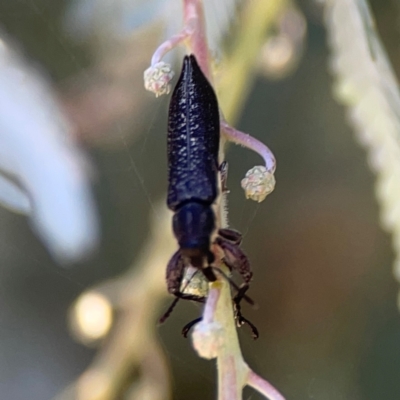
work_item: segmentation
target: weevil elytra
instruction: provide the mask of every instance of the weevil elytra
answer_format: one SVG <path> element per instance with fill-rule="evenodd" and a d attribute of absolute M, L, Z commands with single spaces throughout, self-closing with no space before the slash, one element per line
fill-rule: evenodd
<path fill-rule="evenodd" d="M 238 271 L 244 280 L 244 284 L 236 297 L 236 304 L 238 305 L 241 298 L 246 298 L 245 292 L 252 277 L 250 265 L 246 256 L 240 248 L 241 236 L 238 232 L 228 229 L 218 229 L 213 207 L 221 193 L 226 190 L 226 163 L 219 164 L 220 120 L 218 102 L 212 86 L 202 72 L 193 54 L 184 58 L 182 71 L 170 101 L 168 124 L 168 190 L 167 205 L 174 212 L 173 221 L 173 231 L 180 248 L 172 257 L 167 267 L 166 279 L 169 292 L 179 298 L 204 302 L 205 296 L 200 294 L 186 293 L 180 289 L 186 267 L 191 266 L 202 272 L 208 281 L 212 282 L 216 280 L 214 264 L 215 258 L 210 246 L 215 245 L 220 247 L 224 255 L 223 262 L 230 268 Z M 246 322 L 240 315 L 240 307 L 237 306 L 239 318 Z M 166 312 L 162 320 L 166 319 L 170 312 Z"/>

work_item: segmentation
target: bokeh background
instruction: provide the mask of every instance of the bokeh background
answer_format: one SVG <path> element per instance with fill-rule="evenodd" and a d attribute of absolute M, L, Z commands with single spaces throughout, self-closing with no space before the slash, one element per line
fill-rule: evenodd
<path fill-rule="evenodd" d="M 254 370 L 272 382 L 288 399 L 307 400 L 395 400 L 400 398 L 400 315 L 397 305 L 398 285 L 392 275 L 392 254 L 389 236 L 380 229 L 372 177 L 364 154 L 346 121 L 345 110 L 334 102 L 331 93 L 332 80 L 327 69 L 327 50 L 321 14 L 313 1 L 303 1 L 298 3 L 308 22 L 304 52 L 297 68 L 283 79 L 268 79 L 260 72 L 245 102 L 237 127 L 264 141 L 273 150 L 278 162 L 276 191 L 262 204 L 246 201 L 239 183 L 245 171 L 259 163 L 258 156 L 242 148 L 230 146 L 227 157 L 229 164 L 229 215 L 232 226 L 244 234 L 243 246 L 251 261 L 255 276 L 250 293 L 260 306 L 256 311 L 246 308 L 246 316 L 258 326 L 261 337 L 254 343 L 245 326 L 239 331 L 244 355 Z M 0 208 L 0 398 L 6 400 L 50 400 L 81 373 L 94 357 L 96 349 L 83 346 L 72 338 L 67 320 L 69 306 L 85 288 L 122 273 L 132 264 L 149 237 L 149 222 L 166 189 L 166 131 L 167 99 L 152 100 L 141 85 L 133 82 L 131 88 L 147 101 L 145 110 L 117 126 L 112 124 L 103 132 L 82 135 L 81 142 L 97 170 L 93 187 L 100 211 L 103 234 L 99 253 L 86 262 L 65 268 L 54 263 L 40 241 L 33 235 L 25 219 Z M 55 89 L 68 99 L 75 79 L 90 69 L 96 60 L 88 43 L 77 44 L 61 27 L 68 0 L 0 0 L 0 24 L 20 45 L 24 53 L 52 78 Z M 215 398 L 215 363 L 197 358 L 190 345 L 179 333 L 182 326 L 199 313 L 199 307 L 182 301 L 170 320 L 157 331 L 172 371 L 174 400 Z M 398 25 L 400 10 L 396 0 L 371 2 L 379 30 L 395 70 L 400 71 L 400 33 Z M 260 395 L 246 389 L 244 399 L 260 399 Z M 143 48 L 131 49 L 139 57 Z"/>

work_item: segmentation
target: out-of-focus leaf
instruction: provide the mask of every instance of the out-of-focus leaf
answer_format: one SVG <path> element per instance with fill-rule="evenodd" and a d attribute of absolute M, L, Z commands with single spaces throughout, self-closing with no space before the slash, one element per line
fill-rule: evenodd
<path fill-rule="evenodd" d="M 31 203 L 29 198 L 27 194 L 16 184 L 6 177 L 0 174 L 0 204 L 5 207 L 14 212 L 23 214 L 28 215 L 32 210 Z"/>
<path fill-rule="evenodd" d="M 97 37 L 106 36 L 110 34 L 116 36 L 127 36 L 145 25 L 161 20 L 165 24 L 167 37 L 181 30 L 183 18 L 182 9 L 182 0 L 73 0 L 64 22 L 69 33 L 79 40 L 84 40 L 95 33 Z M 222 39 L 234 17 L 238 0 L 203 0 L 207 30 L 207 36 L 211 50 L 217 53 Z"/>
<path fill-rule="evenodd" d="M 0 40 L 0 169 L 19 183 L 28 194 L 31 200 L 32 212 L 30 216 L 34 229 L 43 240 L 52 254 L 59 260 L 77 260 L 93 249 L 98 239 L 98 226 L 83 155 L 73 142 L 70 128 L 62 114 L 47 82 L 36 70 L 28 66 L 10 47 L 5 41 Z M 12 187 L 3 180 L 0 186 L 1 196 L 6 206 L 22 211 L 29 211 L 29 206 L 17 191 L 12 192 Z"/>
<path fill-rule="evenodd" d="M 367 148 L 370 167 L 377 173 L 376 191 L 381 209 L 381 218 L 383 226 L 393 234 L 393 245 L 396 253 L 395 274 L 400 280 L 400 93 L 398 84 L 389 61 L 376 30 L 370 10 L 365 0 L 326 0 L 326 21 L 329 41 L 331 48 L 331 67 L 336 79 L 335 93 L 338 100 L 349 107 L 350 120 L 354 127 L 359 141 Z"/>

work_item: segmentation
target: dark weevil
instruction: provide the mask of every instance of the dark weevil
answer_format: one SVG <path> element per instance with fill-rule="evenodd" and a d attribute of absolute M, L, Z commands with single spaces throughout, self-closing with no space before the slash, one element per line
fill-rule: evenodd
<path fill-rule="evenodd" d="M 253 336 L 257 336 L 255 327 L 241 316 L 239 301 L 244 298 L 251 303 L 251 301 L 245 294 L 253 275 L 247 258 L 240 248 L 241 234 L 234 230 L 217 228 L 215 213 L 218 197 L 225 188 L 225 182 L 221 182 L 220 174 L 226 179 L 226 164 L 219 165 L 220 122 L 218 102 L 212 86 L 202 72 L 194 55 L 184 57 L 182 71 L 170 101 L 168 124 L 168 171 L 169 179 L 167 205 L 174 212 L 173 221 L 173 231 L 180 248 L 173 256 L 167 266 L 166 279 L 169 292 L 179 298 L 204 302 L 205 296 L 187 293 L 180 289 L 186 267 L 190 265 L 202 272 L 208 281 L 212 282 L 216 280 L 214 263 L 215 258 L 211 248 L 212 243 L 218 245 L 224 253 L 223 262 L 232 270 L 237 270 L 245 281 L 234 299 L 237 324 L 249 323 L 253 330 Z M 172 310 L 174 303 L 161 319 L 161 322 L 165 320 Z M 183 329 L 187 333 L 193 323 Z"/>

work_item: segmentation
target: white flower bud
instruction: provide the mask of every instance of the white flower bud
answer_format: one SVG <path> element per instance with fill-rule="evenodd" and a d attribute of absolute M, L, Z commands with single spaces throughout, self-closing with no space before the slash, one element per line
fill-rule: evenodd
<path fill-rule="evenodd" d="M 223 342 L 224 334 L 224 330 L 221 324 L 217 322 L 207 322 L 201 321 L 195 325 L 192 335 L 193 346 L 201 358 L 212 359 L 217 357 L 220 348 Z"/>
<path fill-rule="evenodd" d="M 267 170 L 267 168 L 263 166 L 255 166 L 246 173 L 245 178 L 241 181 L 241 185 L 245 192 L 246 198 L 251 199 L 258 202 L 262 202 L 266 197 L 269 194 L 274 190 L 275 184 L 275 178 L 273 173 Z"/>
<path fill-rule="evenodd" d="M 169 93 L 171 87 L 169 83 L 172 79 L 174 75 L 174 73 L 171 68 L 170 64 L 161 61 L 150 67 L 144 72 L 144 81 L 145 89 L 154 93 L 155 93 L 156 97 Z"/>

